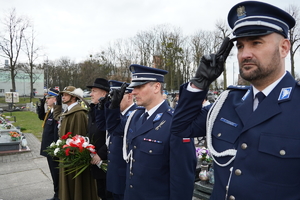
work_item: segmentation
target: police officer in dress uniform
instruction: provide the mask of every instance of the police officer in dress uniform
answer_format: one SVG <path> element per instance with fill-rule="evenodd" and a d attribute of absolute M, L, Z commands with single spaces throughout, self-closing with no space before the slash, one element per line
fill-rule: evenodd
<path fill-rule="evenodd" d="M 202 57 L 199 67 L 190 83 L 184 84 L 180 90 L 180 101 L 175 111 L 171 130 L 172 134 L 183 137 L 192 136 L 204 136 L 207 131 L 207 145 L 214 159 L 215 181 L 211 199 L 247 200 L 260 199 L 286 199 L 293 200 L 300 199 L 299 187 L 300 183 L 300 159 L 299 148 L 300 144 L 299 125 L 300 113 L 295 111 L 300 110 L 300 86 L 285 68 L 285 58 L 288 54 L 290 49 L 290 42 L 287 38 L 288 32 L 295 24 L 294 18 L 284 11 L 267 3 L 252 1 L 247 1 L 236 4 L 230 11 L 228 15 L 228 21 L 234 36 L 231 40 L 226 39 L 217 54 Z M 239 86 L 231 86 L 225 90 L 210 108 L 206 107 L 202 109 L 199 103 L 204 99 L 210 85 L 223 71 L 225 60 L 232 46 L 231 41 L 236 41 L 238 59 L 241 77 L 251 83 L 251 87 Z"/>
<path fill-rule="evenodd" d="M 132 93 L 135 97 L 136 103 L 139 107 L 126 119 L 120 121 L 124 128 L 123 156 L 127 163 L 126 176 L 126 187 L 124 197 L 125 200 L 170 200 L 170 165 L 169 158 L 170 152 L 169 148 L 170 136 L 170 126 L 172 118 L 172 110 L 163 99 L 163 88 L 164 76 L 168 71 L 148 67 L 136 64 L 132 64 L 129 68 L 132 73 L 132 81 L 129 87 L 134 88 Z M 122 99 L 123 85 L 120 91 L 115 90 L 110 104 L 109 109 L 116 109 L 116 103 Z M 107 117 L 115 112 L 109 112 Z"/>
<path fill-rule="evenodd" d="M 42 125 L 43 129 L 42 139 L 41 144 L 40 155 L 44 156 L 46 157 L 53 182 L 54 190 L 54 196 L 50 199 L 47 200 L 59 200 L 58 196 L 59 184 L 59 171 L 58 167 L 59 163 L 53 158 L 44 151 L 53 142 L 56 142 L 58 138 L 58 130 L 57 126 L 58 124 L 56 120 L 54 119 L 53 114 L 53 107 L 56 101 L 56 97 L 57 97 L 59 93 L 60 92 L 52 88 L 50 88 L 43 99 L 40 99 L 41 103 L 37 110 L 38 112 L 38 116 L 40 120 L 44 120 Z M 45 102 L 48 108 L 50 109 L 46 112 L 45 111 Z"/>
<path fill-rule="evenodd" d="M 120 109 L 114 109 L 108 110 L 112 112 L 116 112 L 116 114 L 109 114 L 110 117 L 106 117 L 106 125 L 108 132 L 107 146 L 108 148 L 108 157 L 107 180 L 107 190 L 113 193 L 114 200 L 124 200 L 124 195 L 126 179 L 126 170 L 127 164 L 123 158 L 123 153 L 122 149 L 123 145 L 124 127 L 121 127 L 121 123 L 116 123 L 116 121 L 121 122 L 119 121 L 123 118 L 127 119 L 131 113 L 135 110 L 137 106 L 133 100 L 133 96 L 131 93 L 133 89 L 127 87 L 130 84 L 126 84 L 126 87 L 122 100 L 120 104 Z M 109 83 L 111 90 L 120 90 L 123 82 L 118 81 L 114 80 L 110 80 Z M 113 116 L 115 118 L 109 118 Z"/>

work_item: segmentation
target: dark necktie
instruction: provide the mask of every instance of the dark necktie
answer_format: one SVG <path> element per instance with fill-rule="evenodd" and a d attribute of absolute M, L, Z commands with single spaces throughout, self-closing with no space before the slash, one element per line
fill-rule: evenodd
<path fill-rule="evenodd" d="M 142 124 L 148 119 L 146 118 L 150 115 L 146 112 L 145 112 L 142 117 Z"/>
<path fill-rule="evenodd" d="M 258 98 L 259 104 L 263 101 L 266 96 L 261 92 L 258 92 L 256 95 L 257 100 Z"/>

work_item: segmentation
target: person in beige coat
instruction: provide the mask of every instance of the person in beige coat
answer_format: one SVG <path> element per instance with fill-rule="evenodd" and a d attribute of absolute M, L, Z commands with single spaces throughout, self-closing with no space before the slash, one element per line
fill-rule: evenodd
<path fill-rule="evenodd" d="M 84 101 L 83 96 L 83 92 L 80 88 L 76 88 L 72 86 L 69 86 L 59 93 L 62 94 L 57 98 L 58 102 L 54 109 L 56 119 L 59 118 L 59 135 L 60 137 L 64 135 L 68 132 L 72 132 L 72 136 L 77 135 L 87 136 L 87 126 L 88 122 L 87 115 L 87 110 L 79 105 L 78 100 Z M 95 180 L 91 177 L 90 168 L 89 167 L 73 180 L 76 173 L 66 174 L 64 169 L 60 168 L 59 183 L 59 196 L 60 200 L 81 200 L 85 199 L 94 200 L 98 199 Z M 62 111 L 61 102 L 69 107 L 63 112 Z"/>

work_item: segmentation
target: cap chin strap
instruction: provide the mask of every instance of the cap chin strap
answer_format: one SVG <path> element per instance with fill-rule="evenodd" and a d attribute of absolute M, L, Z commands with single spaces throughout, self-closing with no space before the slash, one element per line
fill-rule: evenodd
<path fill-rule="evenodd" d="M 64 104 L 66 104 L 70 103 L 73 96 L 70 96 L 69 100 L 65 102 L 61 102 Z"/>
<path fill-rule="evenodd" d="M 208 134 L 206 135 L 207 141 L 207 146 L 211 155 L 211 156 L 216 164 L 222 167 L 228 166 L 231 162 L 235 159 L 237 151 L 236 149 L 228 149 L 224 151 L 220 152 L 217 152 L 214 148 L 212 144 L 212 131 L 214 124 L 215 121 L 221 109 L 223 104 L 228 96 L 230 90 L 225 90 L 227 91 L 222 92 L 210 109 L 207 116 L 207 121 L 206 125 L 207 129 L 206 133 Z M 225 157 L 227 156 L 231 156 L 232 158 L 226 163 L 222 164 L 216 161 L 215 157 Z"/>

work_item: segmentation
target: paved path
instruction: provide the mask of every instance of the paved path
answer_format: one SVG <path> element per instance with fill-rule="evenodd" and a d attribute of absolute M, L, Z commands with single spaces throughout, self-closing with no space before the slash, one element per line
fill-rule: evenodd
<path fill-rule="evenodd" d="M 32 134 L 28 133 L 24 133 L 28 142 L 28 145 L 31 151 L 27 152 L 17 153 L 13 153 L 0 155 L 0 200 L 44 200 L 53 197 L 53 187 L 50 174 L 47 163 L 46 158 L 39 155 L 40 145 L 40 141 Z"/>
<path fill-rule="evenodd" d="M 52 181 L 47 162 L 45 157 L 39 155 L 40 149 L 40 142 L 33 134 L 29 133 L 24 133 L 27 140 L 30 151 L 20 153 L 0 154 L 0 200 L 44 200 L 53 197 L 53 188 Z M 193 200 L 200 200 L 194 197 Z"/>

